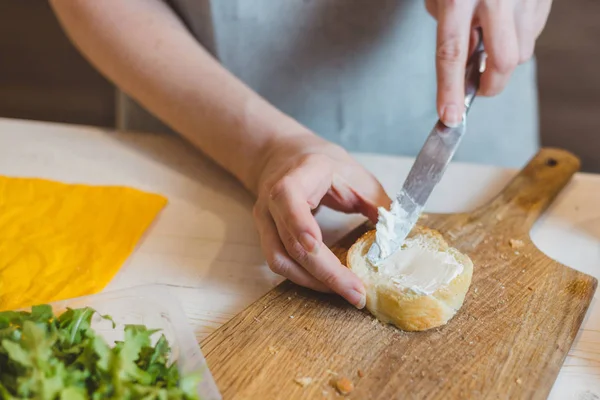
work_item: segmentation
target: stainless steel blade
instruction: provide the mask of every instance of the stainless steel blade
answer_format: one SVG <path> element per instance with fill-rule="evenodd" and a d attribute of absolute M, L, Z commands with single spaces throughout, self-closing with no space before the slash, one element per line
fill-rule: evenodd
<path fill-rule="evenodd" d="M 389 213 L 385 213 L 386 220 L 382 221 L 381 214 L 377 229 L 377 239 L 369 250 L 367 257 L 374 265 L 395 252 L 402 244 L 416 223 L 430 195 L 442 177 L 454 155 L 466 130 L 466 116 L 478 89 L 480 75 L 485 67 L 485 55 L 481 42 L 467 64 L 465 87 L 465 112 L 461 124 L 456 127 L 448 127 L 438 120 L 417 157 L 401 190 L 396 197 L 397 202 L 393 204 Z"/>
<path fill-rule="evenodd" d="M 367 256 L 373 261 L 386 258 L 394 252 L 403 242 L 414 226 L 422 212 L 427 200 L 437 184 L 441 179 L 457 148 L 466 130 L 465 118 L 457 128 L 448 128 L 439 121 L 428 137 L 411 170 L 402 188 L 396 197 L 397 206 L 392 208 L 393 228 L 393 233 L 389 249 L 380 249 L 377 243 L 371 248 Z"/>

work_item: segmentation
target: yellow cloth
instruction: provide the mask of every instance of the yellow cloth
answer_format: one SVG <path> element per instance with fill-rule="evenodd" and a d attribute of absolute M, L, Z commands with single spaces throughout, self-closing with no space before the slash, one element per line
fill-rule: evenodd
<path fill-rule="evenodd" d="M 10 178 L 0 176 L 0 310 L 6 310 L 96 293 L 102 290 L 111 280 L 134 249 L 138 241 L 167 201 L 164 197 L 125 187 L 71 185 L 40 179 Z"/>

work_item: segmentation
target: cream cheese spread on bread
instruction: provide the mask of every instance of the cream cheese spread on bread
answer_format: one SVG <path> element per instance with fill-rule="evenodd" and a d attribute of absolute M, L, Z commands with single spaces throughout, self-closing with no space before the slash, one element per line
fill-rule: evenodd
<path fill-rule="evenodd" d="M 399 288 L 407 289 L 419 295 L 430 295 L 449 283 L 462 273 L 464 267 L 452 254 L 433 248 L 419 238 L 408 238 L 400 249 L 377 265 L 378 273 L 387 277 Z"/>

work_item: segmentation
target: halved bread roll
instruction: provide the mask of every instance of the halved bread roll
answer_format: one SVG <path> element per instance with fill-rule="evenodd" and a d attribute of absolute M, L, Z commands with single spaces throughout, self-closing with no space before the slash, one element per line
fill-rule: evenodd
<path fill-rule="evenodd" d="M 375 238 L 375 231 L 366 232 L 350 249 L 347 256 L 347 265 L 364 283 L 367 296 L 366 308 L 383 323 L 391 323 L 402 330 L 411 331 L 421 331 L 444 325 L 451 319 L 462 306 L 472 278 L 473 264 L 470 258 L 448 245 L 439 232 L 426 228 L 416 227 L 396 253 L 377 265 L 373 265 L 367 258 L 367 253 Z"/>

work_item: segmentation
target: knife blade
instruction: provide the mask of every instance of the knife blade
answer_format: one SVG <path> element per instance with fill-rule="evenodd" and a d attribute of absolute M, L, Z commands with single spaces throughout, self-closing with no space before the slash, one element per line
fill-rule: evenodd
<path fill-rule="evenodd" d="M 465 110 L 461 123 L 456 127 L 448 127 L 439 119 L 427 138 L 408 175 L 390 210 L 380 209 L 379 220 L 377 224 L 376 239 L 367 254 L 369 261 L 375 265 L 381 262 L 395 252 L 402 244 L 418 220 L 431 193 L 442 177 L 454 155 L 466 131 L 466 117 L 478 90 L 481 74 L 485 68 L 485 56 L 481 32 L 479 42 L 467 64 L 465 78 Z"/>

